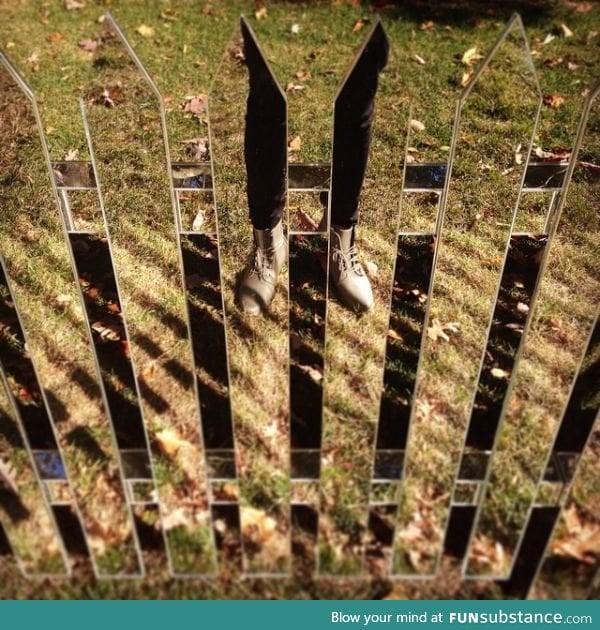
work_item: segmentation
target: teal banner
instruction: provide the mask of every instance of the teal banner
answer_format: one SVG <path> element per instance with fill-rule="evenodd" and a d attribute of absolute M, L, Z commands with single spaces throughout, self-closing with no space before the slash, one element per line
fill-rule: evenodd
<path fill-rule="evenodd" d="M 116 630 L 135 627 L 145 630 L 205 629 L 232 630 L 251 628 L 263 630 L 341 630 L 408 628 L 419 630 L 431 628 L 443 629 L 496 628 L 540 628 L 560 626 L 582 626 L 592 629 L 600 629 L 600 601 L 456 601 L 153 601 L 0 601 L 0 628 L 14 630 Z"/>

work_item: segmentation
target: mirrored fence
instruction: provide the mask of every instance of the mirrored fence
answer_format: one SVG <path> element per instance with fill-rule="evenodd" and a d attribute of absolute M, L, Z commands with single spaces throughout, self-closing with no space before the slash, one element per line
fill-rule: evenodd
<path fill-rule="evenodd" d="M 0 130 L 3 144 L 11 149 L 2 155 L 2 212 L 0 242 L 3 258 L 1 278 L 3 330 L 5 335 L 0 359 L 8 395 L 36 470 L 68 552 L 88 557 L 98 576 L 140 575 L 142 571 L 132 517 L 124 493 L 109 415 L 98 385 L 98 374 L 90 348 L 90 331 L 85 324 L 79 290 L 66 237 L 68 226 L 63 219 L 49 168 L 49 161 L 35 98 L 6 57 L 2 56 L 0 62 L 2 124 Z M 61 549 L 49 544 L 49 553 L 56 555 Z M 23 543 L 18 539 L 12 547 L 21 550 Z"/>
<path fill-rule="evenodd" d="M 287 134 L 288 99 L 247 20 L 234 32 L 203 107 L 209 133 L 190 161 L 170 161 L 161 93 L 113 19 L 107 15 L 81 108 L 91 161 L 49 161 L 34 97 L 5 56 L 1 57 L 2 138 L 11 155 L 2 154 L 0 320 L 0 556 L 14 558 L 25 575 L 68 574 L 74 563 L 91 562 L 98 576 L 136 576 L 168 566 L 174 576 L 211 575 L 223 568 L 253 576 L 324 575 L 434 579 L 452 566 L 466 580 L 494 580 L 511 596 L 526 596 L 531 586 L 542 596 L 582 595 L 596 578 L 597 552 L 574 544 L 595 519 L 596 495 L 588 480 L 597 468 L 598 337 L 598 230 L 592 216 L 598 205 L 597 85 L 587 97 L 571 162 L 529 161 L 541 98 L 522 23 L 515 15 L 459 96 L 448 162 L 416 163 L 411 145 L 419 145 L 408 97 L 390 78 L 402 71 L 393 55 L 383 71 L 388 43 L 381 22 L 373 23 L 341 83 L 334 102 L 329 154 L 301 162 Z M 270 308 L 260 317 L 243 314 L 235 295 L 252 242 L 246 186 L 268 176 L 267 150 L 289 160 L 270 184 L 285 195 L 284 221 L 289 254 Z M 360 316 L 344 307 L 332 281 L 332 227 L 346 196 L 360 198 L 356 245 L 375 297 L 373 309 Z M 366 175 L 352 168 L 361 139 L 355 134 L 378 89 Z M 247 116 L 253 97 L 260 101 L 261 116 Z"/>
<path fill-rule="evenodd" d="M 450 166 L 442 192 L 436 232 L 435 254 L 429 294 L 422 293 L 428 307 L 421 329 L 421 347 L 411 404 L 406 455 L 394 556 L 394 573 L 435 574 L 437 570 L 452 505 L 452 490 L 458 481 L 468 496 L 477 490 L 471 487 L 484 479 L 492 445 L 465 442 L 465 431 L 482 424 L 493 440 L 495 433 L 492 419 L 479 420 L 474 414 L 475 409 L 486 409 L 486 379 L 489 371 L 501 370 L 500 351 L 491 346 L 493 338 L 489 335 L 506 261 L 511 232 L 527 162 L 514 165 L 514 151 L 517 146 L 530 147 L 541 99 L 523 28 L 519 18 L 513 18 L 459 97 L 450 155 Z M 428 522 L 427 535 L 413 536 L 418 522 Z M 465 527 L 462 521 L 458 532 L 464 536 Z M 518 101 L 511 98 L 517 91 L 522 96 Z M 465 499 L 459 491 L 460 510 Z"/>

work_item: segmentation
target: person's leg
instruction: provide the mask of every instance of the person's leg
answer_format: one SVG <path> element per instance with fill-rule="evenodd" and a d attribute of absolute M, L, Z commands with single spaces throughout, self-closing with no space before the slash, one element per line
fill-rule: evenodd
<path fill-rule="evenodd" d="M 238 288 L 238 300 L 245 313 L 258 314 L 269 306 L 274 294 L 278 273 L 285 262 L 287 249 L 283 233 L 282 221 L 286 192 L 285 182 L 287 165 L 287 118 L 286 101 L 246 23 L 242 19 L 242 31 L 246 61 L 249 74 L 249 92 L 246 115 L 244 153 L 247 176 L 247 194 L 250 217 L 253 226 L 254 250 L 251 262 L 246 266 Z"/>
<path fill-rule="evenodd" d="M 354 242 L 354 229 L 358 220 L 359 199 L 366 168 L 371 138 L 371 128 L 379 74 L 386 64 L 388 55 L 388 43 L 383 28 L 379 24 L 355 65 L 336 100 L 334 112 L 334 134 L 332 164 L 331 207 L 330 279 L 341 301 L 352 310 L 363 311 L 370 309 L 374 301 L 370 283 L 359 261 Z"/>
<path fill-rule="evenodd" d="M 378 85 L 378 76 L 387 63 L 389 45 L 383 29 L 379 27 L 374 33 L 347 80 L 336 100 L 334 115 L 334 126 L 332 168 L 332 176 L 331 223 L 344 229 L 352 227 L 358 222 L 358 205 L 367 163 L 371 137 L 371 131 L 375 97 Z"/>
<path fill-rule="evenodd" d="M 254 227 L 259 230 L 272 229 L 281 221 L 285 204 L 285 181 L 287 162 L 286 102 L 269 70 L 263 57 L 248 31 L 243 29 L 245 56 L 249 74 L 249 94 L 247 102 L 244 153 L 247 176 L 247 195 L 251 221 Z"/>

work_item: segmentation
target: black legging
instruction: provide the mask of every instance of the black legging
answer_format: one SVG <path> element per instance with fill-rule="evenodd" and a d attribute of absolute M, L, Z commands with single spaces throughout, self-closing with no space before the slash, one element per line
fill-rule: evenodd
<path fill-rule="evenodd" d="M 250 88 L 247 104 L 245 134 L 245 157 L 247 176 L 247 192 L 251 223 L 257 229 L 271 229 L 280 221 L 285 205 L 285 176 L 287 164 L 287 116 L 285 99 L 270 72 L 251 35 L 242 27 Z M 379 73 L 386 66 L 389 46 L 383 29 L 379 23 L 336 99 L 334 114 L 334 127 L 331 212 L 333 224 L 346 229 L 358 222 L 358 204 L 368 158 L 374 105 Z"/>

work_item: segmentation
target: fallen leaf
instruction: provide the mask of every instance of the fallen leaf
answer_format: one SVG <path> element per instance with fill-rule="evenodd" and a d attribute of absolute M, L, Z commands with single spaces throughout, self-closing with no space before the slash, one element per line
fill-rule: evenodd
<path fill-rule="evenodd" d="M 560 26 L 560 30 L 561 29 L 564 36 L 565 37 L 571 37 L 573 36 L 573 32 L 570 30 L 566 24 L 562 23 Z"/>
<path fill-rule="evenodd" d="M 169 457 L 175 456 L 180 449 L 192 448 L 192 445 L 187 441 L 183 439 L 175 429 L 165 429 L 155 434 L 155 440 L 160 450 Z"/>
<path fill-rule="evenodd" d="M 552 108 L 557 108 L 564 104 L 565 98 L 557 94 L 549 94 L 544 96 L 543 103 L 548 106 Z"/>
<path fill-rule="evenodd" d="M 468 71 L 464 73 L 463 73 L 461 78 L 460 85 L 462 87 L 466 87 L 466 86 L 470 81 L 475 72 L 472 71 Z"/>
<path fill-rule="evenodd" d="M 321 370 L 308 365 L 299 364 L 298 366 L 300 370 L 307 374 L 311 379 L 317 383 L 321 382 L 323 378 L 323 374 Z"/>
<path fill-rule="evenodd" d="M 520 166 L 523 162 L 522 144 L 519 144 L 515 151 L 514 157 L 515 163 Z"/>
<path fill-rule="evenodd" d="M 207 100 L 207 94 L 200 94 L 195 96 L 188 96 L 185 101 L 182 105 L 182 108 L 185 113 L 190 113 L 193 115 L 198 116 L 204 112 L 206 108 Z"/>
<path fill-rule="evenodd" d="M 154 28 L 145 24 L 142 24 L 135 29 L 137 33 L 146 38 L 154 37 L 155 33 L 155 32 Z"/>
<path fill-rule="evenodd" d="M 441 323 L 436 317 L 431 323 L 427 330 L 427 336 L 434 341 L 441 339 L 445 341 L 450 341 L 449 333 L 459 333 L 459 326 L 457 323 L 453 322 L 443 325 Z"/>
<path fill-rule="evenodd" d="M 305 86 L 299 84 L 295 84 L 291 82 L 286 85 L 286 91 L 291 92 L 296 92 L 301 91 L 305 89 Z"/>
<path fill-rule="evenodd" d="M 569 61 L 568 63 L 567 61 L 567 66 L 568 70 L 573 71 L 577 70 L 579 67 L 579 65 L 573 62 Z"/>
<path fill-rule="evenodd" d="M 187 513 L 186 508 L 180 507 L 167 514 L 162 516 L 162 527 L 165 532 L 178 527 L 189 525 L 191 520 Z"/>
<path fill-rule="evenodd" d="M 103 105 L 110 108 L 114 108 L 115 107 L 115 103 L 111 96 L 109 91 L 108 89 L 104 89 L 102 93 L 98 102 Z"/>
<path fill-rule="evenodd" d="M 178 18 L 176 13 L 171 9 L 168 7 L 161 11 L 160 15 L 161 19 L 162 19 L 166 21 L 173 22 L 177 21 Z"/>
<path fill-rule="evenodd" d="M 76 0 L 65 0 L 65 9 L 69 11 L 74 10 L 81 9 L 85 7 L 86 5 L 85 1 L 81 2 L 80 2 Z"/>
<path fill-rule="evenodd" d="M 305 69 L 301 69 L 295 73 L 295 77 L 300 81 L 304 81 L 310 78 L 311 76 L 311 72 Z"/>
<path fill-rule="evenodd" d="M 46 38 L 48 42 L 53 43 L 57 43 L 63 40 L 64 39 L 64 35 L 62 33 L 58 32 L 54 32 L 49 34 Z"/>
<path fill-rule="evenodd" d="M 118 341 L 124 338 L 124 329 L 122 325 L 111 323 L 104 323 L 100 321 L 96 321 L 91 324 L 91 329 L 99 335 L 100 341 L 105 342 L 114 341 Z"/>
<path fill-rule="evenodd" d="M 267 18 L 267 6 L 263 6 L 256 11 L 255 12 L 255 18 L 258 20 L 263 20 Z"/>
<path fill-rule="evenodd" d="M 189 154 L 192 159 L 196 161 L 205 161 L 208 157 L 209 148 L 208 143 L 208 138 L 204 137 L 200 137 L 196 138 L 189 139 L 182 141 L 182 145 L 183 144 L 187 145 Z"/>
<path fill-rule="evenodd" d="M 300 25 L 296 23 L 293 23 L 291 27 L 291 33 L 294 34 L 298 34 L 300 31 Z"/>
<path fill-rule="evenodd" d="M 411 119 L 409 125 L 412 130 L 419 131 L 424 131 L 426 127 L 425 126 L 422 122 L 416 119 Z"/>
<path fill-rule="evenodd" d="M 477 47 L 472 47 L 465 52 L 461 58 L 461 62 L 465 65 L 470 66 L 474 64 L 478 60 L 483 58 L 483 56 L 477 52 Z"/>
<path fill-rule="evenodd" d="M 249 539 L 252 543 L 262 545 L 272 537 L 276 530 L 276 521 L 264 511 L 248 506 L 240 507 L 243 535 L 245 539 Z"/>
<path fill-rule="evenodd" d="M 288 144 L 288 149 L 290 152 L 299 151 L 301 148 L 301 140 L 300 136 L 297 136 L 291 140 Z"/>
<path fill-rule="evenodd" d="M 75 160 L 78 158 L 78 150 L 76 149 L 71 149 L 65 154 L 63 159 L 66 161 L 70 161 Z"/>
<path fill-rule="evenodd" d="M 318 225 L 305 211 L 300 208 L 297 208 L 296 213 L 301 230 L 312 231 L 317 231 Z"/>
<path fill-rule="evenodd" d="M 354 25 L 351 32 L 355 33 L 359 31 L 364 27 L 367 22 L 364 18 L 360 18 Z"/>
<path fill-rule="evenodd" d="M 430 30 L 435 28 L 435 24 L 433 21 L 429 20 L 420 24 L 420 30 L 424 30 L 425 31 Z"/>
<path fill-rule="evenodd" d="M 543 47 L 545 45 L 546 45 L 551 42 L 556 38 L 554 35 L 550 34 L 548 34 L 542 42 Z"/>
<path fill-rule="evenodd" d="M 500 379 L 507 379 L 510 375 L 510 373 L 500 368 L 495 367 L 490 370 L 490 373 L 493 378 Z"/>
<path fill-rule="evenodd" d="M 539 158 L 544 160 L 553 161 L 569 161 L 571 154 L 571 152 L 567 150 L 558 151 L 556 152 L 543 150 L 539 145 L 534 148 L 534 154 Z"/>
<path fill-rule="evenodd" d="M 548 67 L 553 68 L 559 65 L 563 62 L 563 58 L 561 57 L 549 57 L 549 58 L 544 59 L 543 64 Z"/>
<path fill-rule="evenodd" d="M 596 562 L 596 557 L 600 552 L 600 524 L 593 522 L 584 520 L 577 511 L 575 504 L 572 504 L 572 506 L 564 510 L 562 514 L 566 530 L 566 534 L 558 539 L 553 543 L 551 549 L 555 554 L 574 558 L 587 564 L 592 564 Z"/>
<path fill-rule="evenodd" d="M 389 329 L 387 333 L 387 336 L 392 339 L 396 340 L 401 341 L 403 340 L 402 336 L 399 335 L 395 330 L 391 329 Z"/>
<path fill-rule="evenodd" d="M 593 4 L 590 2 L 578 2 L 575 8 L 575 12 L 581 14 L 583 14 L 591 12 L 593 8 Z"/>
<path fill-rule="evenodd" d="M 412 57 L 421 65 L 426 65 L 426 61 L 420 55 L 416 54 Z"/>
<path fill-rule="evenodd" d="M 195 231 L 199 231 L 202 226 L 205 222 L 205 216 L 203 211 L 199 210 L 196 215 L 193 221 L 192 226 L 192 230 Z"/>
<path fill-rule="evenodd" d="M 78 42 L 79 47 L 86 51 L 91 53 L 95 52 L 98 46 L 98 41 L 90 39 L 83 39 Z"/>
<path fill-rule="evenodd" d="M 365 267 L 367 272 L 367 275 L 372 278 L 376 277 L 378 273 L 378 267 L 374 262 L 370 261 L 366 261 L 365 263 Z"/>

